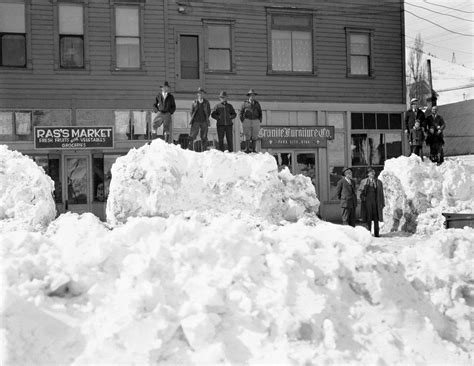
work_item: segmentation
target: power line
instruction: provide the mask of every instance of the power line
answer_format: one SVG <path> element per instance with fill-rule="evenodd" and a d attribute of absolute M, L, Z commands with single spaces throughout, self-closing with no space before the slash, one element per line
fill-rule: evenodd
<path fill-rule="evenodd" d="M 470 55 L 473 53 L 469 52 L 468 52 L 457 49 L 445 47 L 437 44 L 433 44 L 425 41 L 425 40 L 422 39 L 422 41 L 425 45 L 426 44 L 439 48 L 442 48 L 453 51 Z M 414 40 L 417 39 L 406 34 L 403 35 Z"/>
<path fill-rule="evenodd" d="M 474 22 L 473 20 L 469 19 L 462 18 L 457 16 L 445 13 L 442 13 L 425 7 L 416 5 L 406 2 L 405 3 L 405 4 L 410 5 L 414 7 L 430 11 L 434 13 L 446 16 L 449 16 L 458 19 L 470 22 Z"/>
<path fill-rule="evenodd" d="M 455 34 L 461 35 L 464 36 L 473 37 L 473 34 L 467 34 L 454 31 L 446 28 L 427 19 L 417 15 L 405 9 L 405 13 L 406 12 L 418 18 L 426 21 L 449 32 Z"/>
<path fill-rule="evenodd" d="M 459 9 L 446 6 L 433 3 L 430 2 L 425 0 L 426 3 L 432 5 L 448 9 L 456 11 L 463 13 L 469 14 L 473 14 L 474 12 L 470 11 L 461 10 Z"/>

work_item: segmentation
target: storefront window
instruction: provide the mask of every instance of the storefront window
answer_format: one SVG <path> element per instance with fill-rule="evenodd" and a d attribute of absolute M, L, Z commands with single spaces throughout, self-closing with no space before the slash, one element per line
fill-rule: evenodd
<path fill-rule="evenodd" d="M 93 189 L 94 195 L 93 200 L 96 202 L 106 202 L 108 197 L 110 184 L 112 176 L 111 169 L 116 160 L 120 155 L 106 155 L 102 156 L 94 156 L 93 161 Z"/>
<path fill-rule="evenodd" d="M 283 170 L 286 166 L 291 172 L 292 170 L 292 153 L 290 152 L 283 152 L 279 153 L 274 153 L 273 155 L 277 163 L 278 168 L 278 172 L 279 171 Z"/>
<path fill-rule="evenodd" d="M 145 111 L 115 110 L 114 114 L 115 122 L 115 137 L 119 140 L 145 140 L 150 139 L 151 136 L 149 127 L 150 125 L 149 121 L 153 120 L 156 114 Z M 159 128 L 158 134 L 162 131 L 162 127 Z"/>
<path fill-rule="evenodd" d="M 62 203 L 62 190 L 60 168 L 60 161 L 59 157 L 55 157 L 50 155 L 33 155 L 32 158 L 38 166 L 42 167 L 44 171 L 54 182 L 54 186 L 53 197 L 56 203 Z"/>
<path fill-rule="evenodd" d="M 338 199 L 336 197 L 336 191 L 337 183 L 342 176 L 342 171 L 344 167 L 345 163 L 345 133 L 341 132 L 336 132 L 334 140 L 328 140 L 327 145 L 327 151 L 329 171 L 329 199 L 332 200 Z"/>
<path fill-rule="evenodd" d="M 317 186 L 316 163 L 316 158 L 314 153 L 297 153 L 296 156 L 295 174 L 301 174 L 310 178 L 316 190 Z"/>

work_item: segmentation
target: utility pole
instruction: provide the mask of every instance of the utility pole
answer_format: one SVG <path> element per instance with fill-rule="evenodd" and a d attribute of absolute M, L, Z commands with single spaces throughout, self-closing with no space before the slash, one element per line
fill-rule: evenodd
<path fill-rule="evenodd" d="M 427 69 L 429 84 L 430 91 L 431 97 L 430 95 L 431 106 L 436 106 L 437 104 L 437 100 L 435 91 L 433 90 L 432 79 L 431 64 L 431 60 L 429 59 L 427 59 Z"/>

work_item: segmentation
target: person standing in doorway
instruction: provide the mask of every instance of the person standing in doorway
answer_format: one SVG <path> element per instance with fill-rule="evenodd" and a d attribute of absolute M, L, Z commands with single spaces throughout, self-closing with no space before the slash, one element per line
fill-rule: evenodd
<path fill-rule="evenodd" d="M 383 209 L 385 205 L 384 196 L 383 185 L 381 181 L 375 177 L 375 171 L 373 168 L 369 167 L 367 172 L 368 178 L 363 179 L 360 184 L 359 188 L 361 203 L 361 216 L 362 220 L 366 225 L 368 230 L 371 231 L 372 227 L 372 222 L 374 222 L 374 236 L 379 238 L 379 222 L 383 222 Z"/>
<path fill-rule="evenodd" d="M 352 178 L 352 169 L 347 167 L 342 170 L 343 177 L 337 184 L 336 193 L 337 197 L 340 201 L 342 210 L 342 225 L 349 225 L 355 227 L 356 217 L 357 198 L 356 191 L 355 183 Z"/>
<path fill-rule="evenodd" d="M 248 99 L 244 101 L 240 110 L 240 119 L 242 123 L 243 127 L 243 131 L 245 138 L 245 153 L 256 152 L 256 144 L 258 137 L 260 129 L 260 125 L 262 121 L 262 111 L 261 107 L 259 103 L 254 97 L 258 94 L 251 88 L 247 94 Z"/>
<path fill-rule="evenodd" d="M 157 129 L 162 125 L 163 125 L 164 140 L 169 143 L 173 142 L 172 141 L 172 116 L 176 110 L 176 106 L 174 97 L 169 91 L 170 86 L 166 80 L 165 83 L 160 86 L 161 92 L 156 97 L 153 110 L 157 114 L 154 119 L 152 123 L 152 128 L 154 137 L 156 138 Z"/>
<path fill-rule="evenodd" d="M 229 153 L 233 151 L 233 120 L 237 116 L 233 106 L 228 102 L 228 96 L 226 91 L 221 91 L 219 96 L 220 102 L 214 107 L 212 112 L 210 116 L 218 122 L 216 123 L 218 138 L 219 150 L 224 151 L 224 138 L 225 136 L 228 148 Z"/>
<path fill-rule="evenodd" d="M 209 101 L 202 96 L 205 92 L 200 86 L 197 91 L 197 99 L 193 101 L 191 112 L 191 117 L 190 122 L 191 126 L 190 135 L 189 149 L 193 150 L 194 145 L 194 141 L 200 131 L 201 145 L 201 151 L 207 150 L 208 134 L 208 129 L 210 125 L 210 121 L 209 118 L 211 113 Z"/>

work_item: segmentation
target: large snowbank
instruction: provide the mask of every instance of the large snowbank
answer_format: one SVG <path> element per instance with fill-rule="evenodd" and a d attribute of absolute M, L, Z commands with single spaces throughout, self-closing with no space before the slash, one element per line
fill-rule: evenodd
<path fill-rule="evenodd" d="M 271 156 L 188 152 L 159 142 L 131 152 L 114 166 L 108 210 L 110 224 L 103 223 L 91 214 L 62 214 L 43 231 L 21 230 L 0 232 L 0 287 L 4 301 L 0 304 L 0 363 L 7 365 L 93 365 L 312 364 L 471 364 L 474 345 L 472 324 L 474 299 L 473 228 L 441 230 L 434 235 L 373 238 L 365 228 L 334 225 L 316 219 L 313 212 L 318 202 L 306 178 L 292 176 L 288 171 L 278 174 Z M 418 163 L 410 157 L 411 167 L 398 170 L 398 186 L 391 186 L 387 172 L 385 186 L 402 188 L 412 185 L 410 175 L 431 176 L 422 169 L 438 169 Z M 465 197 L 464 189 L 452 189 L 454 204 Z M 21 211 L 21 202 L 11 201 L 9 209 Z M 12 177 L 24 179 L 21 174 L 11 172 Z M 21 184 L 13 178 L 9 184 Z M 153 160 L 169 160 L 167 164 Z"/>
<path fill-rule="evenodd" d="M 449 230 L 432 242 L 425 241 L 405 250 L 401 261 L 376 245 L 369 233 L 361 227 L 355 229 L 322 222 L 312 225 L 302 221 L 280 225 L 264 224 L 254 218 L 194 213 L 151 218 L 132 218 L 112 231 L 91 215 L 62 214 L 45 233 L 18 232 L 3 234 L 1 266 L 5 272 L 3 287 L 8 289 L 3 311 L 7 364 L 93 364 L 97 365 L 124 364 L 329 364 L 467 364 L 471 361 L 469 353 L 474 351 L 471 324 L 473 267 L 472 252 L 474 230 Z"/>
<path fill-rule="evenodd" d="M 279 173 L 275 159 L 269 154 L 250 155 L 243 153 L 230 154 L 212 150 L 199 154 L 189 150 L 184 150 L 177 146 L 168 144 L 159 139 L 138 149 L 133 149 L 125 156 L 118 158 L 112 169 L 112 178 L 107 205 L 107 219 L 111 224 L 123 223 L 130 217 L 139 217 L 166 216 L 191 210 L 220 212 L 234 212 L 240 215 L 251 215 L 267 218 L 277 222 L 283 219 L 295 221 L 306 213 L 316 213 L 320 205 L 310 178 L 301 175 L 293 176 L 287 169 Z"/>
<path fill-rule="evenodd" d="M 384 170 L 380 173 L 380 178 L 384 185 L 385 201 L 383 231 L 404 231 L 412 233 L 432 233 L 442 228 L 445 220 L 441 213 L 474 213 L 474 167 L 466 164 L 460 159 L 449 159 L 439 166 L 426 159 L 423 161 L 417 156 L 413 154 L 409 157 L 401 157 L 390 159 L 385 162 Z"/>
<path fill-rule="evenodd" d="M 29 158 L 16 151 L 9 150 L 6 145 L 0 145 L 0 231 L 13 230 L 21 228 L 29 230 L 37 230 L 44 229 L 55 218 L 56 212 L 56 208 L 52 194 L 54 189 L 54 183 L 49 176 L 47 176 L 42 168 Z"/>

